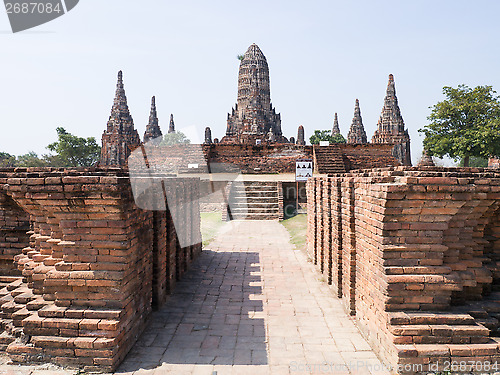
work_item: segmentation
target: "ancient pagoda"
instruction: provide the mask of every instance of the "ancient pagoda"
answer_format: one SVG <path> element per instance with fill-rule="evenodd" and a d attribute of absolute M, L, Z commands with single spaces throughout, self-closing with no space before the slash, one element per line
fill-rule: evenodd
<path fill-rule="evenodd" d="M 282 135 L 281 124 L 281 115 L 277 113 L 272 105 L 270 95 L 270 89 L 269 70 L 266 58 L 260 49 L 256 44 L 252 44 L 245 53 L 240 63 L 238 81 L 238 90 L 237 103 L 227 118 L 227 127 L 226 136 L 220 141 L 224 143 L 251 143 L 253 144 L 261 142 L 278 143 L 286 143 L 289 141 Z"/>
<path fill-rule="evenodd" d="M 365 130 L 363 125 L 362 120 L 358 98 L 355 102 L 355 107 L 354 114 L 351 126 L 348 135 L 347 139 L 347 143 L 354 144 L 363 144 L 367 143 L 367 138 Z"/>
<path fill-rule="evenodd" d="M 153 95 L 151 103 L 151 108 L 148 125 L 146 126 L 146 130 L 144 136 L 144 143 L 149 143 L 157 145 L 161 143 L 162 137 L 162 132 L 159 126 L 159 122 L 158 120 L 155 99 Z"/>
<path fill-rule="evenodd" d="M 125 93 L 122 76 L 122 70 L 118 74 L 118 79 L 115 97 L 107 127 L 102 136 L 102 145 L 100 166 L 126 166 L 128 158 L 133 150 L 141 145 L 141 141 L 137 131 L 134 126 L 133 118 L 130 114 Z"/>
<path fill-rule="evenodd" d="M 340 134 L 340 129 L 338 121 L 338 117 L 337 113 L 335 113 L 333 127 L 332 129 L 331 136 L 334 136 Z"/>
<path fill-rule="evenodd" d="M 396 94 L 394 78 L 390 73 L 384 105 L 378 122 L 377 129 L 372 138 L 372 143 L 390 143 L 394 144 L 393 155 L 403 165 L 411 166 L 410 145 L 410 138 L 405 126 L 400 110 Z"/>

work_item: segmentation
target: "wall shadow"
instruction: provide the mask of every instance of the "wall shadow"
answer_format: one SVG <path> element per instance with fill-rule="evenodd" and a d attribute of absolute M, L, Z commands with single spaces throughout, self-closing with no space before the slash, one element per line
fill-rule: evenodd
<path fill-rule="evenodd" d="M 204 250 L 189 270 L 177 284 L 174 292 L 160 309 L 154 312 L 149 320 L 149 324 L 116 373 L 152 368 L 166 364 L 201 364 L 228 365 L 268 365 L 266 346 L 266 330 L 262 313 L 263 309 L 259 252 L 229 252 Z"/>

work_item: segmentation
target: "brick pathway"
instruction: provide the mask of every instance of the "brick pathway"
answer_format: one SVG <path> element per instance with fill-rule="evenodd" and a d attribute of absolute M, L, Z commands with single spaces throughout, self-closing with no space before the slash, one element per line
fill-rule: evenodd
<path fill-rule="evenodd" d="M 332 374 L 387 375 L 377 358 L 344 311 L 340 303 L 301 251 L 293 250 L 286 229 L 275 221 L 245 221 L 226 224 L 219 236 L 200 257 L 177 286 L 176 291 L 161 310 L 154 313 L 149 326 L 115 374 L 147 375 L 182 374 L 224 375 L 295 374 Z M 37 366 L 8 366 L 3 364 L 0 357 L 0 375 L 70 375 L 76 372 L 67 370 L 57 370 L 49 365 Z"/>
<path fill-rule="evenodd" d="M 272 374 L 369 374 L 386 375 L 379 361 L 331 291 L 314 269 L 301 251 L 293 250 L 286 229 L 276 221 L 245 221 L 229 223 L 188 272 L 164 308 L 154 314 L 150 325 L 118 371 L 119 374 L 200 374 L 211 375 L 217 370 L 217 375 Z"/>

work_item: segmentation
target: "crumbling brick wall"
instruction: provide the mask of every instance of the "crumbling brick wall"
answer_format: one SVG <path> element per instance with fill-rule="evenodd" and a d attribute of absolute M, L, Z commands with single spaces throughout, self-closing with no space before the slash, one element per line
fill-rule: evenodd
<path fill-rule="evenodd" d="M 6 286 L 0 300 L 0 310 L 6 335 L 11 338 L 6 351 L 15 362 L 49 361 L 64 365 L 78 366 L 90 370 L 113 371 L 123 359 L 141 332 L 152 309 L 164 303 L 167 295 L 201 249 L 201 238 L 199 234 L 198 179 L 178 179 L 175 198 L 169 197 L 171 205 L 175 200 L 184 201 L 182 223 L 189 226 L 192 238 L 188 239 L 189 246 L 181 248 L 169 211 L 148 211 L 138 208 L 134 202 L 128 172 L 119 168 L 99 169 L 21 169 L 0 171 L 0 196 L 4 196 L 0 209 L 3 218 L 13 214 L 24 221 L 30 214 L 32 229 L 29 233 L 29 243 L 12 258 L 22 276 Z"/>
<path fill-rule="evenodd" d="M 499 343 L 500 279 L 500 172 L 477 169 L 395 167 L 360 171 L 327 178 L 313 178 L 308 183 L 308 249 L 320 271 L 325 273 L 337 292 L 348 312 L 355 315 L 361 329 L 387 364 L 400 373 L 425 373 L 446 370 L 446 362 L 476 361 L 476 366 L 480 363 L 500 361 Z"/>
<path fill-rule="evenodd" d="M 0 192 L 0 275 L 4 276 L 17 275 L 21 274 L 14 265 L 14 256 L 20 254 L 23 248 L 29 245 L 29 235 L 26 234 L 30 229 L 30 221 L 29 214 L 21 208 L 6 194 Z"/>

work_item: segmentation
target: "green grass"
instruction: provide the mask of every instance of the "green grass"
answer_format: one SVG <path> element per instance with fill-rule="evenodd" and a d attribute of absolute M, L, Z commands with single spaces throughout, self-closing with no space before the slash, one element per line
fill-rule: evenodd
<path fill-rule="evenodd" d="M 208 213 L 201 213 L 201 225 L 202 241 L 203 247 L 207 246 L 214 238 L 216 236 L 220 229 L 224 224 L 222 221 L 222 213 L 218 212 L 210 212 Z"/>
<path fill-rule="evenodd" d="M 300 214 L 288 219 L 281 222 L 281 223 L 288 231 L 290 235 L 292 244 L 296 245 L 296 249 L 305 250 L 306 244 L 307 219 L 307 214 Z"/>

